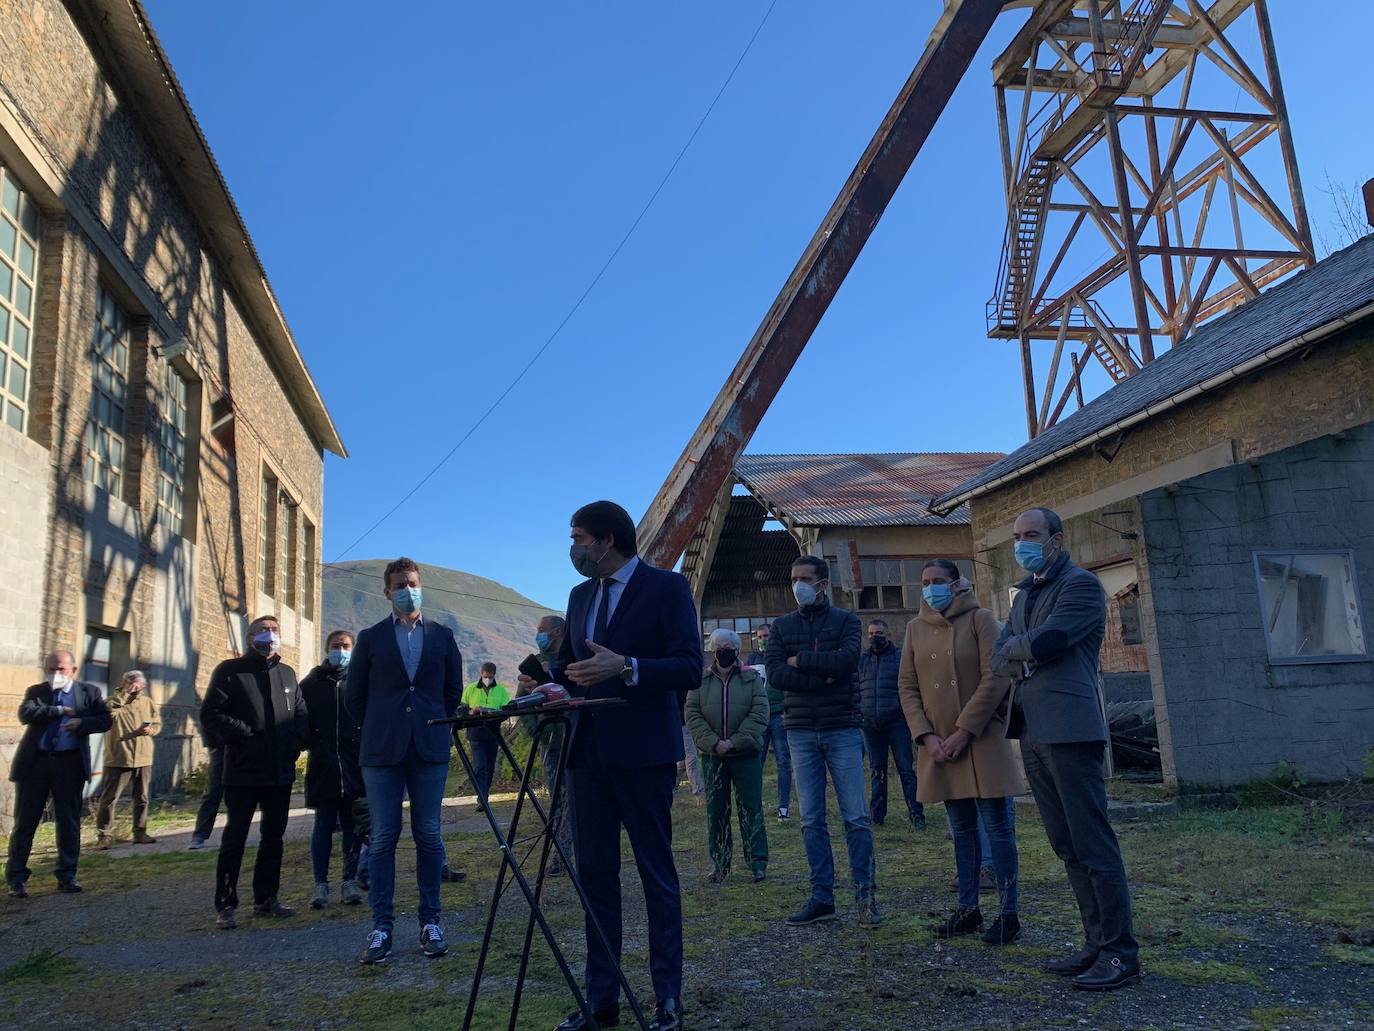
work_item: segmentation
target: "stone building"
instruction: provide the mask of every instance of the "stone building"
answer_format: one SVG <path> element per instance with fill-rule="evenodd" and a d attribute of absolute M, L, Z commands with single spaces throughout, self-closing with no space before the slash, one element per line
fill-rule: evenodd
<path fill-rule="evenodd" d="M 8 0 L 0 6 L 0 481 L 0 789 L 20 731 L 15 714 L 24 688 L 38 681 L 44 652 L 63 646 L 77 653 L 83 679 L 114 683 L 128 667 L 146 670 L 164 721 L 156 752 L 156 778 L 163 786 L 199 760 L 193 715 L 212 666 L 241 650 L 249 615 L 273 611 L 282 618 L 287 661 L 308 667 L 319 652 L 320 534 L 323 510 L 323 452 L 346 453 L 287 325 L 232 197 L 139 1 L 130 0 Z"/>
<path fill-rule="evenodd" d="M 978 562 L 993 574 L 982 599 L 1004 618 L 1019 571 L 1012 560 L 1011 527 L 1017 513 L 1036 504 L 1054 508 L 1065 519 L 1066 541 L 1076 561 L 1098 572 L 1112 601 L 1103 663 L 1108 699 L 1140 695 L 1153 702 L 1163 777 L 1186 788 L 1228 785 L 1268 776 L 1279 762 L 1295 763 L 1318 779 L 1357 775 L 1374 741 L 1374 673 L 1370 645 L 1374 600 L 1374 235 L 1305 270 L 1216 321 L 1064 421 L 936 500 L 937 513 L 969 505 Z"/>
<path fill-rule="evenodd" d="M 802 553 L 826 557 L 832 568 L 832 600 L 841 606 L 887 620 L 896 634 L 919 609 L 921 566 L 927 557 L 953 558 L 970 578 L 974 576 L 972 538 L 966 507 L 940 519 L 926 511 L 930 500 L 1003 456 L 999 453 L 905 453 L 833 455 L 743 455 L 735 465 L 734 475 L 686 549 L 682 570 L 692 584 L 705 635 L 720 625 L 738 630 L 749 649 L 754 627 L 794 608 L 790 579 L 791 562 Z"/>

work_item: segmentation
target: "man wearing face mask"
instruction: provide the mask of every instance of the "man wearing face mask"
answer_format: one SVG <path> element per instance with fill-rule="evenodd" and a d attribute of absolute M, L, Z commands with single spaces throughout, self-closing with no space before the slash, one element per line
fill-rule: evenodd
<path fill-rule="evenodd" d="M 216 926 L 223 930 L 237 928 L 238 882 L 243 854 L 255 811 L 261 813 L 260 840 L 253 876 L 254 915 L 270 917 L 293 916 L 294 910 L 279 901 L 280 869 L 296 761 L 309 741 L 308 712 L 293 669 L 280 659 L 280 626 L 275 616 L 260 616 L 248 625 L 249 655 L 221 662 L 212 673 L 201 711 L 201 724 L 225 745 L 224 768 L 225 801 L 228 817 L 218 857 L 215 894 Z"/>
<path fill-rule="evenodd" d="M 859 671 L 863 728 L 871 768 L 870 813 L 872 825 L 879 826 L 885 822 L 888 794 L 888 757 L 890 753 L 898 774 L 911 826 L 922 831 L 926 825 L 923 806 L 917 799 L 917 778 L 913 766 L 912 741 L 901 707 L 898 692 L 898 673 L 902 652 L 891 642 L 887 622 L 876 618 L 868 624 L 868 646 L 860 656 Z"/>
<path fill-rule="evenodd" d="M 1007 736 L 1020 739 L 1025 770 L 1051 846 L 1064 863 L 1081 915 L 1086 944 L 1077 953 L 1045 963 L 1047 972 L 1073 977 L 1074 988 L 1099 991 L 1112 990 L 1140 981 L 1138 947 L 1132 931 L 1130 893 L 1119 845 L 1108 820 L 1103 764 L 1108 734 L 1099 694 L 1099 659 L 1106 623 L 1106 595 L 1096 575 L 1075 565 L 1064 546 L 1063 521 L 1049 509 L 1034 508 L 1020 514 L 1013 526 L 1015 559 L 1030 575 L 1020 582 L 1010 616 L 993 650 L 993 669 L 1013 679 Z"/>
<path fill-rule="evenodd" d="M 796 558 L 790 572 L 798 610 L 773 620 L 766 661 L 768 683 L 784 692 L 784 720 L 802 815 L 803 841 L 810 868 L 811 894 L 806 903 L 786 921 L 792 927 L 835 918 L 834 891 L 835 874 L 826 814 L 826 780 L 832 780 L 844 825 L 853 887 L 863 926 L 879 924 L 873 840 L 865 789 L 858 671 L 862 628 L 857 614 L 833 606 L 829 599 L 829 570 L 826 561 L 812 555 Z"/>
<path fill-rule="evenodd" d="M 64 650 L 51 653 L 44 660 L 45 681 L 27 689 L 17 715 L 25 730 L 12 761 L 10 779 L 17 785 L 14 829 L 10 838 L 6 874 L 9 895 L 14 898 L 27 898 L 28 862 L 33 838 L 48 801 L 52 801 L 58 852 L 55 873 L 59 892 L 78 893 L 82 890 L 75 878 L 79 858 L 82 791 L 92 772 L 88 739 L 91 734 L 106 732 L 113 721 L 98 686 L 75 680 L 76 666 L 72 652 Z"/>
<path fill-rule="evenodd" d="M 409 795 L 411 832 L 415 843 L 421 953 L 430 959 L 445 955 L 448 947 L 442 929 L 440 887 L 444 856 L 439 820 L 452 740 L 448 726 L 430 726 L 428 720 L 450 717 L 460 705 L 462 690 L 462 657 L 451 629 L 421 615 L 422 590 L 419 566 L 404 556 L 389 563 L 384 571 L 385 593 L 393 609 L 387 617 L 359 634 L 347 671 L 346 707 L 361 728 L 360 762 L 371 818 L 368 864 L 373 925 L 360 960 L 364 964 L 386 963 L 391 950 L 394 925 L 395 852 L 401 829 L 403 796 Z"/>
<path fill-rule="evenodd" d="M 338 629 L 328 636 L 326 660 L 315 668 L 301 681 L 300 689 L 308 709 L 310 744 L 305 779 L 305 804 L 315 812 L 310 848 L 316 890 L 309 905 L 318 910 L 329 903 L 329 870 L 335 826 L 341 831 L 342 861 L 340 896 L 343 903 L 353 905 L 363 901 L 357 878 L 361 841 L 354 824 L 354 804 L 364 793 L 359 763 L 360 729 L 347 710 L 343 698 L 345 680 L 354 644 L 353 635 Z"/>
<path fill-rule="evenodd" d="M 622 938 L 620 866 L 622 826 L 629 837 L 643 887 L 648 920 L 650 971 L 657 1002 L 652 1031 L 678 1031 L 682 1026 L 682 902 L 672 849 L 671 807 L 678 763 L 683 757 L 681 697 L 700 683 L 702 650 L 691 587 L 681 574 L 648 566 L 637 558 L 636 526 L 625 509 L 609 501 L 599 501 L 582 507 L 572 516 L 570 557 L 576 570 L 589 579 L 572 590 L 568 605 L 568 630 L 559 657 L 558 678 L 578 697 L 625 699 L 626 706 L 582 711 L 571 747 L 576 825 L 576 861 L 588 899 L 586 993 L 598 1026 L 615 1026 L 619 1019 L 619 984 L 611 959 L 619 960 Z M 592 1027 L 579 1010 L 559 1025 L 559 1031 L 585 1031 Z M 593 914 L 609 940 L 610 956 L 592 927 Z"/>
<path fill-rule="evenodd" d="M 478 798 L 479 811 L 486 805 L 493 780 L 499 752 L 500 723 L 484 723 L 467 728 L 465 733 L 472 756 L 475 779 L 473 786 Z M 479 680 L 469 685 L 463 693 L 462 702 L 474 711 L 485 710 L 492 711 L 500 709 L 510 701 L 509 691 L 496 680 L 496 665 L 485 661 L 481 666 Z"/>

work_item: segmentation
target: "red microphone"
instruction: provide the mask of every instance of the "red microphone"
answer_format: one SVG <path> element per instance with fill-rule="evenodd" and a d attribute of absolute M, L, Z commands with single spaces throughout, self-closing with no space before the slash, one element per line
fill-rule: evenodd
<path fill-rule="evenodd" d="M 526 695 L 520 696 L 503 707 L 502 711 L 517 712 L 533 707 L 549 703 L 565 701 L 570 697 L 569 693 L 563 686 L 553 683 L 548 683 L 538 687 Z"/>

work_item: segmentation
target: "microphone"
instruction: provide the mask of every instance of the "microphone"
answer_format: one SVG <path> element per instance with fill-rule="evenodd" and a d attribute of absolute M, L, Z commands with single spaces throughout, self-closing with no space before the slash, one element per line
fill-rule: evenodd
<path fill-rule="evenodd" d="M 515 699 L 504 706 L 502 711 L 511 712 L 519 712 L 542 704 L 563 701 L 570 697 L 566 689 L 557 684 L 549 683 L 540 686 L 528 694 Z"/>

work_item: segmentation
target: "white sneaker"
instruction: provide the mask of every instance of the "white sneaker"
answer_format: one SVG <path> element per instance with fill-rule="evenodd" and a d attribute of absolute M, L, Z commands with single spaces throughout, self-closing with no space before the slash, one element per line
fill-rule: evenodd
<path fill-rule="evenodd" d="M 193 837 L 186 850 L 202 850 L 207 847 L 205 839 Z"/>
<path fill-rule="evenodd" d="M 790 811 L 789 807 L 783 806 L 778 808 L 777 814 L 777 818 L 780 822 L 790 820 Z"/>

